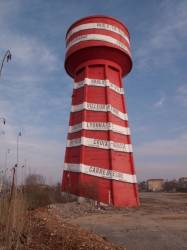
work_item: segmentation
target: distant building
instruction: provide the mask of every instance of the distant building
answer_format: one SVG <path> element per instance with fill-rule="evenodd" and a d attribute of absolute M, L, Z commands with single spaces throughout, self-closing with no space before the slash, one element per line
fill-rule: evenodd
<path fill-rule="evenodd" d="M 162 179 L 151 179 L 147 180 L 147 187 L 148 191 L 152 192 L 156 192 L 163 191 L 164 187 L 164 180 Z"/>

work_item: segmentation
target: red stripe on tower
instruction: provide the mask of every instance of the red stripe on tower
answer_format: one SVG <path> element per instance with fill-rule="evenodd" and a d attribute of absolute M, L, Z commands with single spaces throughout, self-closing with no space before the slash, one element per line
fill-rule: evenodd
<path fill-rule="evenodd" d="M 122 77 L 129 73 L 132 67 L 129 32 L 123 24 L 114 18 L 103 16 L 92 16 L 81 19 L 73 24 L 69 29 L 66 36 L 66 52 L 65 67 L 68 74 L 74 79 L 74 83 L 68 135 L 62 184 L 62 190 L 79 196 L 91 198 L 104 203 L 111 204 L 117 207 L 138 206 L 139 202 L 137 187 L 137 182 L 134 167 L 133 156 L 128 119 L 123 90 Z"/>

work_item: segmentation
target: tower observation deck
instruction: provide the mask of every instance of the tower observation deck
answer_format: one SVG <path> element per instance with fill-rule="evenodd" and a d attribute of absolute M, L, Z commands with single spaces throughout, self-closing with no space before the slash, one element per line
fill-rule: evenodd
<path fill-rule="evenodd" d="M 117 207 L 129 207 L 137 206 L 139 202 L 137 187 L 137 183 L 134 166 L 133 155 L 127 111 L 124 94 L 122 78 L 129 73 L 132 67 L 132 61 L 130 47 L 130 37 L 126 26 L 119 21 L 111 17 L 103 16 L 91 16 L 79 20 L 72 24 L 67 32 L 66 39 L 66 49 L 65 68 L 68 74 L 74 79 L 71 111 L 70 115 L 69 126 L 62 184 L 62 190 L 83 197 L 88 197 L 101 202 L 113 205 Z"/>

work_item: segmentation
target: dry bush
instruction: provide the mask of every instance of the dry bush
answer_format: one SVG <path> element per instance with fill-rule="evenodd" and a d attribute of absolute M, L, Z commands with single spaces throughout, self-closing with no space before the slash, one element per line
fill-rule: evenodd
<path fill-rule="evenodd" d="M 36 209 L 36 208 L 45 206 L 49 205 L 53 203 L 64 203 L 74 201 L 78 199 L 74 196 L 67 193 L 61 193 L 61 186 L 62 185 L 58 184 L 55 186 L 42 185 L 36 184 L 38 185 L 28 185 L 24 187 L 24 191 L 28 209 Z"/>
<path fill-rule="evenodd" d="M 51 204 L 52 200 L 51 197 L 51 193 L 49 188 L 46 184 L 45 186 L 45 180 L 43 176 L 36 174 L 31 174 L 29 175 L 28 175 L 25 181 L 24 192 L 27 203 L 27 207 L 30 209 L 34 209 L 43 206 L 47 206 L 45 205 Z"/>
<path fill-rule="evenodd" d="M 50 204 L 53 203 L 53 196 L 51 188 L 47 186 L 33 185 L 29 185 L 31 186 L 26 186 L 24 191 L 27 203 L 28 209 L 36 209 L 36 208 L 45 206 Z"/>
<path fill-rule="evenodd" d="M 61 187 L 60 183 L 57 183 L 57 185 L 53 186 L 46 185 L 44 177 L 40 175 L 30 174 L 32 175 L 27 176 L 26 181 L 25 179 L 24 193 L 27 201 L 27 205 L 29 209 L 34 209 L 48 205 L 52 203 L 60 203 L 64 201 L 63 197 L 61 193 Z"/>

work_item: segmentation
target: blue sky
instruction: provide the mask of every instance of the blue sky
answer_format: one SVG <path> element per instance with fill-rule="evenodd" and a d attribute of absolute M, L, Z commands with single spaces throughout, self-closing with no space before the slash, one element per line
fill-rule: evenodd
<path fill-rule="evenodd" d="M 64 62 L 65 46 L 64 40 L 67 28 L 76 20 L 87 15 L 101 14 L 109 15 L 117 18 L 126 24 L 130 31 L 133 60 L 133 70 L 124 80 L 126 87 L 128 110 L 134 148 L 134 155 L 138 180 L 161 177 L 171 179 L 187 175 L 187 65 L 187 0 L 138 1 L 126 0 L 91 1 L 59 0 L 54 1 L 46 0 L 0 0 L 0 54 L 1 58 L 7 49 L 11 49 L 13 58 L 11 62 L 5 65 L 0 83 L 0 116 L 6 117 L 7 121 L 6 126 L 0 125 L 0 131 L 4 130 L 6 134 L 0 134 L 0 168 L 4 167 L 6 150 L 10 148 L 8 156 L 8 167 L 12 166 L 16 160 L 16 139 L 18 132 L 23 131 L 20 140 L 20 164 L 27 164 L 27 171 L 44 174 L 48 182 L 53 182 L 61 179 L 71 99 L 72 85 L 72 80 L 66 73 L 63 66 Z"/>

